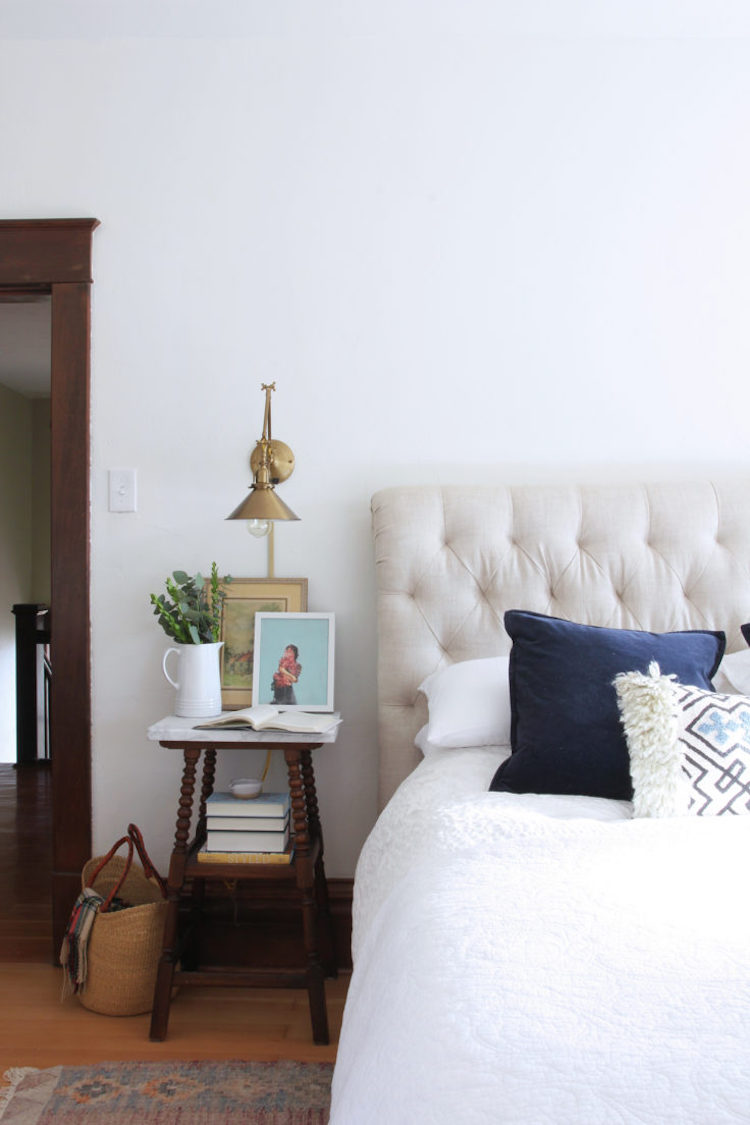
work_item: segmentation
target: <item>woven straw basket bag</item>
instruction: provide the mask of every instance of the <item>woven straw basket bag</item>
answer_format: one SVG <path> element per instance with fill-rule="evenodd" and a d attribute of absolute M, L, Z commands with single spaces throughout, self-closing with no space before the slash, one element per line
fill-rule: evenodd
<path fill-rule="evenodd" d="M 155 870 L 147 854 L 137 826 L 129 825 L 128 836 L 120 838 L 106 856 L 91 858 L 82 871 L 82 887 L 90 887 L 105 899 L 96 916 L 89 939 L 87 952 L 88 964 L 85 986 L 78 995 L 84 1008 L 106 1015 L 134 1015 L 151 1011 L 158 964 L 161 954 L 166 908 L 166 884 Z M 110 909 L 110 902 L 115 895 L 129 905 L 123 909 Z M 129 844 L 126 858 L 114 854 L 124 844 Z M 133 863 L 134 844 L 143 863 L 143 867 Z"/>

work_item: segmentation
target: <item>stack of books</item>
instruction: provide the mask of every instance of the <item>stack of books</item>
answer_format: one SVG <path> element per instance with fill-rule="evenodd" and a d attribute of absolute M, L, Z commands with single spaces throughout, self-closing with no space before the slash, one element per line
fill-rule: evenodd
<path fill-rule="evenodd" d="M 290 834 L 290 793 L 268 793 L 251 800 L 242 800 L 227 792 L 219 792 L 211 795 L 206 801 L 206 840 L 198 855 L 198 862 L 227 863 L 291 863 L 293 844 Z"/>

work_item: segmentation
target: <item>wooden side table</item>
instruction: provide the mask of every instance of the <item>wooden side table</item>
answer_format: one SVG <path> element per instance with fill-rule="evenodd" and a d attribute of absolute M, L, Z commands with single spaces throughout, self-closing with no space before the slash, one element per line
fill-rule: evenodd
<path fill-rule="evenodd" d="M 166 748 L 182 751 L 184 762 L 177 812 L 176 834 L 168 872 L 168 905 L 153 1004 L 150 1039 L 160 1041 L 166 1038 L 173 985 L 208 985 L 235 986 L 307 988 L 314 1043 L 328 1044 L 329 1036 L 324 977 L 336 975 L 336 961 L 323 858 L 323 842 L 311 751 L 336 740 L 338 726 L 324 733 L 307 734 L 248 730 L 194 730 L 195 719 L 170 716 L 148 728 L 148 738 Z M 181 953 L 178 920 L 180 894 L 188 877 L 200 888 L 204 879 L 286 881 L 296 884 L 302 917 L 306 964 L 304 968 L 227 968 L 204 966 L 187 970 L 177 967 Z M 290 865 L 274 863 L 230 864 L 198 862 L 197 853 L 204 840 L 206 829 L 206 801 L 213 791 L 217 751 L 224 748 L 282 749 L 286 761 L 291 799 L 290 822 L 294 833 L 294 854 Z M 191 840 L 194 799 L 201 755 L 203 759 L 195 831 Z"/>

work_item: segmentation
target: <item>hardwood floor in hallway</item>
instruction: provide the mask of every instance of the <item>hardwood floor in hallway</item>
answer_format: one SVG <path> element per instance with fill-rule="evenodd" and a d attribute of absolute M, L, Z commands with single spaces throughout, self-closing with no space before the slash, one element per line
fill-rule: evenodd
<path fill-rule="evenodd" d="M 30 962 L 52 964 L 54 955 L 51 933 L 52 922 L 50 877 L 51 869 L 51 769 L 46 765 L 15 767 L 8 763 L 0 763 L 0 963 Z"/>
<path fill-rule="evenodd" d="M 202 988 L 184 989 L 173 1001 L 167 1040 L 155 1044 L 148 1040 L 150 1016 L 106 1017 L 85 1010 L 76 997 L 62 998 L 62 974 L 51 946 L 50 871 L 50 776 L 48 767 L 22 767 L 0 764 L 0 993 L 4 1015 L 0 1023 L 0 1082 L 8 1067 L 44 1067 L 116 1060 L 253 1059 L 334 1060 L 349 977 L 347 972 L 326 984 L 331 1044 L 317 1047 L 312 1041 L 306 992 L 302 990 Z"/>

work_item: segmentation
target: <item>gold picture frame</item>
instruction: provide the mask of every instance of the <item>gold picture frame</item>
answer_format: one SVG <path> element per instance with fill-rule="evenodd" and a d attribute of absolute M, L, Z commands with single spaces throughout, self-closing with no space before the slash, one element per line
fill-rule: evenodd
<path fill-rule="evenodd" d="M 305 612 L 307 607 L 308 580 L 304 578 L 234 578 L 227 586 L 221 614 L 220 639 L 223 643 L 221 655 L 222 710 L 233 710 L 251 705 L 253 701 L 253 675 L 255 616 L 257 612 Z"/>

